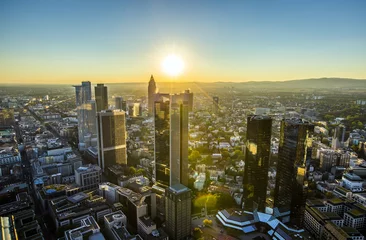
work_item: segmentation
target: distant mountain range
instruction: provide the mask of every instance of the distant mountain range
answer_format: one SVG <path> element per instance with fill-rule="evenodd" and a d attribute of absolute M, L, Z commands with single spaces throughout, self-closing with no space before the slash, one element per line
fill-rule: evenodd
<path fill-rule="evenodd" d="M 312 79 L 291 80 L 285 81 L 254 81 L 236 83 L 236 82 L 229 83 L 234 85 L 239 84 L 249 88 L 353 88 L 351 89 L 358 88 L 366 88 L 366 79 L 360 79 L 338 78 L 316 78 Z M 223 84 L 229 84 L 226 82 L 217 82 Z"/>

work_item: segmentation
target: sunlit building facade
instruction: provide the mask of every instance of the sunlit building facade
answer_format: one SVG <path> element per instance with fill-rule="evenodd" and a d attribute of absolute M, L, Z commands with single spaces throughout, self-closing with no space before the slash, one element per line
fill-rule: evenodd
<path fill-rule="evenodd" d="M 99 157 L 98 164 L 103 170 L 112 165 L 119 164 L 127 165 L 126 139 L 127 137 L 125 115 L 125 111 L 115 110 L 108 110 L 106 111 L 98 112 L 97 115 L 98 137 Z"/>
<path fill-rule="evenodd" d="M 97 84 L 97 85 L 95 88 L 95 94 L 96 106 L 97 112 L 99 112 L 103 110 L 107 110 L 108 108 L 108 93 L 107 86 L 104 86 L 104 84 Z"/>
<path fill-rule="evenodd" d="M 309 135 L 314 131 L 314 125 L 302 119 L 286 119 L 282 120 L 281 125 L 280 140 L 275 191 L 274 196 L 274 207 L 278 208 L 282 212 L 290 210 L 290 221 L 291 223 L 300 227 L 303 225 L 303 221 L 308 188 L 308 183 L 306 175 L 306 162 L 309 154 L 308 147 L 311 147 L 311 139 Z"/>
<path fill-rule="evenodd" d="M 180 183 L 184 185 L 188 185 L 188 119 L 189 105 L 188 103 L 189 95 L 184 93 L 171 95 L 158 93 L 155 96 L 154 108 L 155 140 L 155 178 L 156 182 L 166 187 Z"/>
<path fill-rule="evenodd" d="M 265 207 L 268 177 L 269 160 L 271 143 L 271 135 L 272 119 L 266 116 L 252 115 L 247 118 L 247 132 L 246 137 L 247 141 L 246 145 L 245 162 L 243 182 L 244 192 L 244 209 L 248 211 L 252 211 L 256 209 L 261 212 L 265 212 Z"/>

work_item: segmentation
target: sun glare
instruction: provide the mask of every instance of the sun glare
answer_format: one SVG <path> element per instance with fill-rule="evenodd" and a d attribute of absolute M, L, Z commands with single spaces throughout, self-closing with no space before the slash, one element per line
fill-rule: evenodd
<path fill-rule="evenodd" d="M 162 63 L 162 70 L 167 74 L 171 76 L 177 76 L 181 74 L 182 74 L 184 67 L 184 63 L 181 57 L 177 55 L 173 54 L 166 56 Z"/>

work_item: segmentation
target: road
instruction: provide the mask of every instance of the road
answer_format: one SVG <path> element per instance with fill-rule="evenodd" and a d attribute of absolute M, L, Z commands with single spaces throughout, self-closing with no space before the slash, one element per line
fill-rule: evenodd
<path fill-rule="evenodd" d="M 216 218 L 215 215 L 211 215 L 207 217 L 196 218 L 198 219 L 192 219 L 192 229 L 199 227 L 203 232 L 203 236 L 207 239 L 227 240 L 236 240 L 238 239 L 228 235 L 224 228 L 219 224 L 216 222 Z M 212 226 L 208 227 L 209 226 L 205 227 L 203 225 L 203 220 L 206 219 L 212 220 Z"/>

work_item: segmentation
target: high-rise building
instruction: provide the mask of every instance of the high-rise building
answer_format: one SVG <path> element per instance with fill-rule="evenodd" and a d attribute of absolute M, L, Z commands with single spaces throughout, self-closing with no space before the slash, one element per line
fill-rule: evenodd
<path fill-rule="evenodd" d="M 91 84 L 89 81 L 85 81 L 81 83 L 83 84 L 74 86 L 75 88 L 76 97 L 76 101 L 78 120 L 78 128 L 79 148 L 80 150 L 84 150 L 85 146 L 85 137 L 89 132 L 89 123 L 88 119 L 89 111 L 88 112 L 89 107 L 88 105 L 91 100 L 92 95 L 91 92 Z"/>
<path fill-rule="evenodd" d="M 155 96 L 154 95 L 156 92 L 156 84 L 153 75 L 151 75 L 151 76 L 148 87 L 148 112 L 151 117 L 153 115 L 154 107 L 154 100 Z"/>
<path fill-rule="evenodd" d="M 156 182 L 164 186 L 169 186 L 170 167 L 170 146 L 170 98 L 169 94 L 161 95 L 163 94 L 156 94 L 155 96 L 156 98 L 154 104 L 154 119 L 155 135 L 154 133 L 155 141 L 154 149 L 155 167 L 154 176 Z"/>
<path fill-rule="evenodd" d="M 107 111 L 98 112 L 97 115 L 98 137 L 99 157 L 98 164 L 103 170 L 109 166 L 117 164 L 122 164 L 127 165 L 126 138 L 126 129 L 125 112 L 118 110 L 105 110 Z"/>
<path fill-rule="evenodd" d="M 189 90 L 191 89 L 188 89 L 184 91 L 184 95 L 186 100 L 188 104 L 188 110 L 189 112 L 193 111 L 193 93 Z"/>
<path fill-rule="evenodd" d="M 213 112 L 216 113 L 218 112 L 219 108 L 219 97 L 215 96 L 213 98 Z"/>
<path fill-rule="evenodd" d="M 188 185 L 188 106 L 187 95 L 184 93 L 171 95 L 158 93 L 160 94 L 155 94 L 155 107 L 154 105 L 155 126 L 155 180 L 159 183 L 166 186 L 171 186 L 179 183 Z"/>
<path fill-rule="evenodd" d="M 95 88 L 95 96 L 97 108 L 97 112 L 99 112 L 103 110 L 107 110 L 108 108 L 108 95 L 107 86 L 104 86 L 104 84 L 97 84 L 97 85 Z"/>
<path fill-rule="evenodd" d="M 272 119 L 266 116 L 252 115 L 247 118 L 247 125 L 245 162 L 243 182 L 244 188 L 244 209 L 248 211 L 252 211 L 256 209 L 261 212 L 265 212 L 265 207 L 267 187 L 268 177 L 269 159 L 271 144 L 271 135 Z"/>
<path fill-rule="evenodd" d="M 126 111 L 125 110 L 124 108 L 123 110 L 123 98 L 121 96 L 117 96 L 116 98 L 115 96 L 115 109 L 122 110 Z"/>
<path fill-rule="evenodd" d="M 303 223 L 304 213 L 307 195 L 308 187 L 306 172 L 306 162 L 310 154 L 307 148 L 311 146 L 311 139 L 309 135 L 314 129 L 314 125 L 302 119 L 292 118 L 294 119 L 286 119 L 282 120 L 281 125 L 280 141 L 278 159 L 276 182 L 274 197 L 274 207 L 278 209 L 281 212 L 290 211 L 290 222 L 295 225 L 301 227 Z"/>
<path fill-rule="evenodd" d="M 180 183 L 167 188 L 165 192 L 165 196 L 166 228 L 167 233 L 170 239 L 177 240 L 186 239 L 190 236 L 191 230 L 191 190 Z"/>
<path fill-rule="evenodd" d="M 186 99 L 187 95 L 186 93 L 182 94 L 177 94 L 171 95 L 170 100 L 170 169 L 170 186 L 177 184 L 182 184 L 186 186 L 188 185 L 188 121 L 189 103 Z"/>

